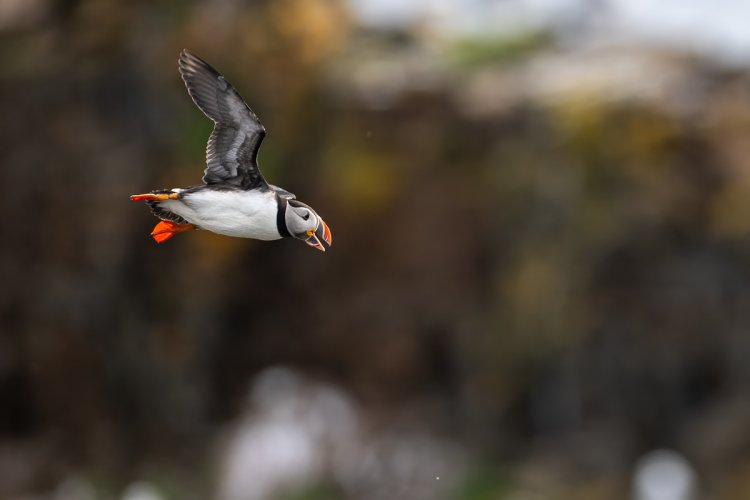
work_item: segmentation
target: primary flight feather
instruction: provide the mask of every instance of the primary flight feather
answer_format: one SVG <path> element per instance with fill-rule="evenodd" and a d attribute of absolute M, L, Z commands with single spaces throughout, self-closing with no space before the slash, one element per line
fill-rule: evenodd
<path fill-rule="evenodd" d="M 163 189 L 131 196 L 133 201 L 145 201 L 160 220 L 151 234 L 158 243 L 164 242 L 180 231 L 203 229 L 230 236 L 269 240 L 291 237 L 299 239 L 318 250 L 325 251 L 324 242 L 330 246 L 332 242 L 330 229 L 320 216 L 309 206 L 297 200 L 292 193 L 267 183 L 260 172 L 257 162 L 258 150 L 266 132 L 260 121 L 233 87 L 211 66 L 188 50 L 182 50 L 179 60 L 179 72 L 192 99 L 199 109 L 214 122 L 214 128 L 208 140 L 203 184 L 186 188 Z"/>

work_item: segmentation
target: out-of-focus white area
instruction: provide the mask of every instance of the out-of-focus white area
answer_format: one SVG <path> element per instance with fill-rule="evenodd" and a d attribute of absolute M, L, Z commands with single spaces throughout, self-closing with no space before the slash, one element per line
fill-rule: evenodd
<path fill-rule="evenodd" d="M 164 500 L 164 498 L 153 484 L 145 481 L 138 481 L 129 485 L 124 492 L 122 496 L 122 500 Z"/>
<path fill-rule="evenodd" d="M 287 368 L 272 368 L 259 375 L 253 385 L 247 412 L 227 436 L 220 463 L 221 467 L 218 487 L 220 500 L 258 500 L 272 498 L 281 493 L 302 491 L 322 482 L 344 492 L 347 498 L 370 500 L 405 498 L 416 500 L 439 498 L 462 478 L 461 452 L 450 444 L 421 432 L 378 431 L 371 429 L 363 414 L 347 394 L 341 389 L 309 380 Z"/>
<path fill-rule="evenodd" d="M 700 103 L 699 96 L 711 89 L 701 79 L 689 78 L 692 68 L 675 58 L 634 48 L 612 48 L 591 47 L 574 51 L 550 51 L 539 55 L 508 71 L 498 68 L 490 68 L 477 72 L 475 78 L 468 80 L 457 89 L 456 96 L 467 113 L 477 116 L 499 113 L 509 110 L 519 101 L 532 101 L 551 106 L 566 105 L 570 103 L 622 102 L 627 101 L 655 107 L 675 115 L 685 116 L 695 112 Z"/>
<path fill-rule="evenodd" d="M 451 35 L 483 34 L 490 35 L 514 35 L 520 32 L 556 25 L 573 16 L 577 16 L 584 3 L 592 3 L 579 0 L 511 0 L 498 2 L 483 0 L 469 0 L 462 2 L 455 2 L 448 0 L 428 0 L 412 2 L 404 2 L 396 0 L 350 0 L 354 12 L 363 24 L 381 28 L 402 26 L 418 22 L 427 21 L 446 34 Z"/>
<path fill-rule="evenodd" d="M 636 465 L 633 481 L 634 500 L 692 500 L 697 498 L 697 481 L 692 467 L 688 461 L 680 454 L 670 450 L 655 450 L 642 457 Z"/>
<path fill-rule="evenodd" d="M 411 28 L 412 41 L 398 46 L 379 47 L 366 41 L 351 51 L 351 57 L 341 57 L 328 73 L 336 98 L 352 98 L 377 109 L 388 108 L 406 92 L 451 88 L 462 112 L 475 116 L 493 116 L 511 110 L 522 101 L 554 106 L 572 103 L 600 103 L 635 102 L 681 116 L 693 116 L 711 86 L 697 69 L 697 61 L 729 67 L 747 66 L 750 61 L 750 30 L 745 29 L 743 20 L 750 19 L 750 2 L 723 0 L 709 3 L 696 0 L 653 2 L 641 0 L 524 0 L 451 2 L 443 0 L 412 2 L 350 0 L 350 6 L 361 24 L 378 28 Z M 475 53 L 481 53 L 483 40 L 497 52 L 467 71 L 466 60 L 459 62 L 467 40 L 476 40 Z M 519 57 L 503 59 L 502 44 L 512 49 L 515 40 L 528 40 L 541 34 L 538 44 Z"/>
<path fill-rule="evenodd" d="M 750 3 L 739 0 L 718 0 L 711 2 L 700 0 L 516 0 L 495 1 L 475 0 L 456 2 L 445 0 L 426 0 L 415 2 L 403 2 L 395 0 L 350 0 L 353 12 L 363 24 L 378 27 L 395 27 L 420 22 L 427 22 L 438 31 L 448 36 L 513 36 L 529 30 L 550 30 L 573 43 L 642 43 L 694 52 L 732 64 L 747 65 L 750 60 L 750 32 L 747 28 L 747 21 L 750 17 Z"/>

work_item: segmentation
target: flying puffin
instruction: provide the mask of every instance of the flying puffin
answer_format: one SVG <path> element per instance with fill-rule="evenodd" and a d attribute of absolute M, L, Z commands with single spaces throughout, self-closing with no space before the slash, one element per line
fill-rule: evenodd
<path fill-rule="evenodd" d="M 189 230 L 202 229 L 229 236 L 269 240 L 291 237 L 298 239 L 319 250 L 326 251 L 320 240 L 332 245 L 330 228 L 312 208 L 296 199 L 295 195 L 281 188 L 267 183 L 261 174 L 257 162 L 257 153 L 266 132 L 259 120 L 232 86 L 210 65 L 185 49 L 180 53 L 179 68 L 181 76 L 194 103 L 215 125 L 207 143 L 206 156 L 207 166 L 204 172 L 203 184 L 186 188 L 163 189 L 131 196 L 132 201 L 146 201 L 154 215 L 161 220 L 150 235 L 160 244 L 177 233 Z"/>

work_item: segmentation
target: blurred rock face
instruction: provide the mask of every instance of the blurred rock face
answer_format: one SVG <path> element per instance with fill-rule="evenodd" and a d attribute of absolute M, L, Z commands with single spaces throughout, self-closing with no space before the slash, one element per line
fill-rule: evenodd
<path fill-rule="evenodd" d="M 661 474 L 630 490 L 630 465 L 643 451 L 669 445 L 695 460 L 695 475 L 716 499 L 746 497 L 748 380 L 750 182 L 750 96 L 747 71 L 677 52 L 640 47 L 590 47 L 542 31 L 511 39 L 450 40 L 424 25 L 384 32 L 360 29 L 336 1 L 130 3 L 38 0 L 0 6 L 0 284 L 0 497 L 54 494 L 117 498 L 137 484 L 167 484 L 178 498 L 206 497 L 217 490 L 226 500 L 320 488 L 328 498 L 434 498 L 441 494 L 475 498 L 528 493 L 592 499 L 658 494 Z M 147 237 L 154 219 L 126 196 L 144 189 L 198 183 L 210 124 L 191 104 L 172 62 L 185 45 L 224 71 L 269 129 L 259 159 L 267 179 L 300 194 L 323 215 L 336 234 L 336 246 L 322 257 L 293 242 L 258 243 L 197 232 L 156 248 Z M 210 450 L 225 435 L 219 467 Z M 248 476 L 263 487 L 248 491 Z"/>

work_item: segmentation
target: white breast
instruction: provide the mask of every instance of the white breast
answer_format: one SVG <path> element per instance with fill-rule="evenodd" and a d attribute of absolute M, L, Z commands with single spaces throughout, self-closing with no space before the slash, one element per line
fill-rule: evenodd
<path fill-rule="evenodd" d="M 160 203 L 161 206 L 203 229 L 230 236 L 269 240 L 281 239 L 276 226 L 277 204 L 273 191 L 222 191 L 205 189 L 192 193 L 186 194 L 182 200 L 170 200 Z"/>

